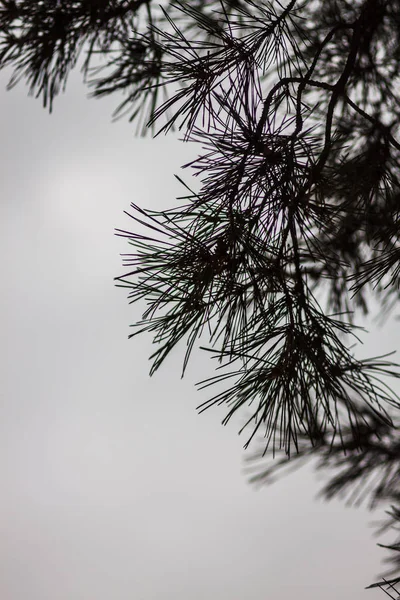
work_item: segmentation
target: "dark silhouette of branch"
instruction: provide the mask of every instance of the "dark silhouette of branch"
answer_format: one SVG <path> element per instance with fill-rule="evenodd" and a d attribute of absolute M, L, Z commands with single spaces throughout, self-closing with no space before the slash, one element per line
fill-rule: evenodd
<path fill-rule="evenodd" d="M 356 325 L 359 313 L 369 313 L 371 297 L 379 300 L 383 316 L 391 313 L 399 298 L 400 102 L 398 92 L 400 73 L 400 0 L 325 1 L 321 2 L 231 0 L 166 2 L 160 6 L 149 0 L 71 0 L 64 2 L 5 0 L 0 1 L 0 67 L 13 67 L 9 88 L 24 80 L 50 110 L 84 48 L 83 74 L 95 98 L 119 92 L 125 94 L 113 116 L 135 120 L 141 133 L 179 131 L 184 141 L 197 144 L 199 156 L 184 167 L 200 182 L 196 193 L 181 179 L 185 194 L 179 207 L 155 212 L 131 204 L 130 226 L 116 233 L 127 238 L 133 251 L 124 256 L 125 274 L 117 278 L 117 284 L 128 289 L 131 303 L 144 299 L 147 307 L 132 336 L 150 331 L 155 345 L 151 374 L 157 370 L 175 347 L 184 347 L 183 374 L 196 346 L 205 349 L 216 362 L 215 374 L 198 385 L 216 390 L 199 408 L 200 412 L 219 403 L 227 406 L 225 424 L 237 413 L 246 414 L 242 429 L 249 431 L 245 445 L 263 433 L 263 448 L 251 458 L 255 482 L 268 483 L 276 473 L 314 458 L 320 469 L 336 471 L 322 492 L 326 498 L 344 494 L 353 503 L 367 496 L 371 506 L 391 501 L 390 528 L 398 519 L 398 398 L 384 378 L 399 379 L 398 366 L 386 357 L 360 360 L 355 345 L 363 332 Z M 268 453 L 280 458 L 265 466 Z"/>

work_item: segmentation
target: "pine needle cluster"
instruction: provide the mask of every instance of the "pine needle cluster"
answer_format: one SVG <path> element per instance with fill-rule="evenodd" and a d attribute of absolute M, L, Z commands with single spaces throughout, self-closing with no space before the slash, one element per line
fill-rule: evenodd
<path fill-rule="evenodd" d="M 215 391 L 198 409 L 226 404 L 225 424 L 236 414 L 245 415 L 246 445 L 263 435 L 261 450 L 251 460 L 255 481 L 267 482 L 282 468 L 315 456 L 320 467 L 337 470 L 323 492 L 327 498 L 344 493 L 352 502 L 368 496 L 372 505 L 382 501 L 393 501 L 389 526 L 399 519 L 399 451 L 396 430 L 400 401 L 385 379 L 399 379 L 399 367 L 385 356 L 368 359 L 357 358 L 360 329 L 355 325 L 359 315 L 367 313 L 376 298 L 387 315 L 399 300 L 400 102 L 400 1 L 392 0 L 259 1 L 232 0 L 153 3 L 149 0 L 44 1 L 4 0 L 0 1 L 0 67 L 14 67 L 9 87 L 24 79 L 49 110 L 84 48 L 86 55 L 82 71 L 95 98 L 118 92 L 125 95 L 114 115 L 136 121 L 140 131 L 158 135 L 177 130 L 183 141 L 197 144 L 198 158 L 184 166 L 200 184 L 196 192 L 181 178 L 185 196 L 179 206 L 159 211 L 145 210 L 132 203 L 131 226 L 117 231 L 130 243 L 132 251 L 124 257 L 125 271 L 117 283 L 128 289 L 130 302 L 145 301 L 146 309 L 133 334 L 151 333 L 155 346 L 151 374 L 158 369 L 173 349 L 184 347 L 183 374 L 196 347 L 204 348 L 214 358 L 215 374 L 198 385 Z M 265 454 L 283 455 L 265 468 Z"/>

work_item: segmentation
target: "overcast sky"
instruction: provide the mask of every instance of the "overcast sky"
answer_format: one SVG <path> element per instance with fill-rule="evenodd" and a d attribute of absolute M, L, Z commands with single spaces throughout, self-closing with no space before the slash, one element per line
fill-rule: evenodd
<path fill-rule="evenodd" d="M 370 522 L 382 515 L 314 499 L 320 485 L 310 469 L 304 469 L 259 492 L 249 485 L 243 473 L 243 442 L 235 426 L 221 427 L 222 412 L 214 409 L 199 416 L 195 411 L 201 397 L 194 387 L 199 372 L 207 374 L 205 358 L 192 366 L 186 379 L 180 380 L 180 355 L 174 356 L 152 379 L 148 378 L 150 338 L 127 339 L 130 324 L 140 317 L 138 307 L 127 304 L 126 291 L 114 287 L 113 277 L 122 273 L 119 252 L 128 251 L 126 245 L 112 234 L 115 227 L 128 228 L 132 225 L 123 213 L 132 201 L 144 207 L 170 208 L 181 191 L 173 177 L 188 158 L 188 149 L 172 137 L 154 140 L 134 138 L 134 128 L 126 121 L 110 123 L 116 100 L 88 100 L 78 72 L 72 76 L 66 94 L 58 99 L 51 117 L 22 85 L 11 92 L 4 92 L 8 76 L 0 74 L 1 198 L 0 231 L 2 292 L 0 296 L 2 340 L 0 426 L 0 599 L 5 600 L 288 600 L 376 600 L 385 596 L 380 590 L 362 590 L 377 575 L 384 552 L 376 547 Z M 363 357 L 396 349 L 398 324 L 393 322 L 367 337 Z"/>

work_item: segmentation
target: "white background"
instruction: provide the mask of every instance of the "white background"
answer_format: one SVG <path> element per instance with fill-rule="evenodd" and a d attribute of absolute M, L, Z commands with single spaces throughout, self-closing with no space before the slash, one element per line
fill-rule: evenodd
<path fill-rule="evenodd" d="M 154 140 L 134 138 L 134 127 L 125 120 L 111 124 L 111 113 L 118 99 L 88 100 L 78 72 L 72 75 L 66 94 L 57 99 L 51 117 L 39 101 L 28 97 L 24 85 L 5 93 L 8 76 L 2 72 L 0 103 L 1 147 L 1 206 L 0 225 L 1 267 L 0 323 L 2 336 L 0 426 L 0 596 L 2 600 L 288 600 L 384 599 L 381 590 L 363 591 L 379 572 L 384 551 L 377 548 L 369 524 L 382 515 L 314 499 L 320 486 L 309 467 L 259 492 L 249 485 L 243 473 L 243 442 L 235 425 L 220 427 L 223 411 L 212 410 L 200 416 L 195 412 L 201 398 L 193 384 L 209 371 L 205 357 L 180 381 L 180 356 L 176 353 L 153 379 L 148 378 L 151 338 L 128 340 L 129 326 L 141 316 L 138 308 L 127 304 L 126 291 L 114 287 L 113 277 L 123 272 L 119 254 L 130 249 L 112 233 L 115 227 L 130 228 L 133 224 L 123 213 L 132 201 L 146 208 L 170 208 L 181 191 L 172 174 L 190 176 L 179 168 L 194 152 L 172 137 Z M 366 336 L 362 356 L 379 354 L 397 347 L 397 322 Z"/>

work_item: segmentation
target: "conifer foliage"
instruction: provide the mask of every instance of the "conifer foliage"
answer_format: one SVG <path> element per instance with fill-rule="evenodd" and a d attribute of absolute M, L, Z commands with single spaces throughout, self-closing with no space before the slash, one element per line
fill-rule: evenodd
<path fill-rule="evenodd" d="M 358 317 L 369 312 L 375 299 L 388 315 L 399 300 L 400 230 L 400 2 L 396 0 L 312 0 L 306 1 L 199 0 L 156 3 L 149 0 L 74 0 L 59 1 L 1 0 L 0 4 L 0 66 L 12 68 L 9 88 L 24 80 L 50 110 L 83 52 L 83 74 L 94 98 L 116 93 L 119 101 L 114 117 L 128 116 L 142 133 L 163 134 L 177 130 L 183 141 L 197 143 L 199 157 L 185 166 L 200 184 L 195 192 L 187 179 L 181 180 L 184 197 L 169 209 L 153 211 L 132 204 L 127 227 L 117 231 L 131 243 L 132 251 L 125 256 L 125 272 L 117 282 L 128 289 L 131 302 L 144 301 L 147 307 L 133 334 L 150 333 L 155 343 L 151 373 L 156 371 L 174 348 L 184 348 L 183 373 L 196 346 L 211 353 L 213 375 L 198 385 L 212 391 L 199 410 L 222 404 L 226 406 L 225 424 L 235 414 L 243 414 L 246 444 L 263 437 L 261 449 L 250 458 L 253 479 L 264 484 L 283 467 L 296 465 L 313 456 L 321 467 L 337 469 L 323 492 L 328 497 L 349 492 L 351 501 L 366 498 L 373 504 L 384 501 L 392 505 L 386 526 L 400 521 L 399 486 L 400 447 L 396 431 L 400 400 L 388 385 L 388 378 L 399 378 L 399 369 L 386 355 L 362 360 L 356 344 L 363 332 L 356 325 Z M 266 464 L 269 453 L 282 456 Z M 395 552 L 394 569 L 399 570 L 400 560 Z"/>

